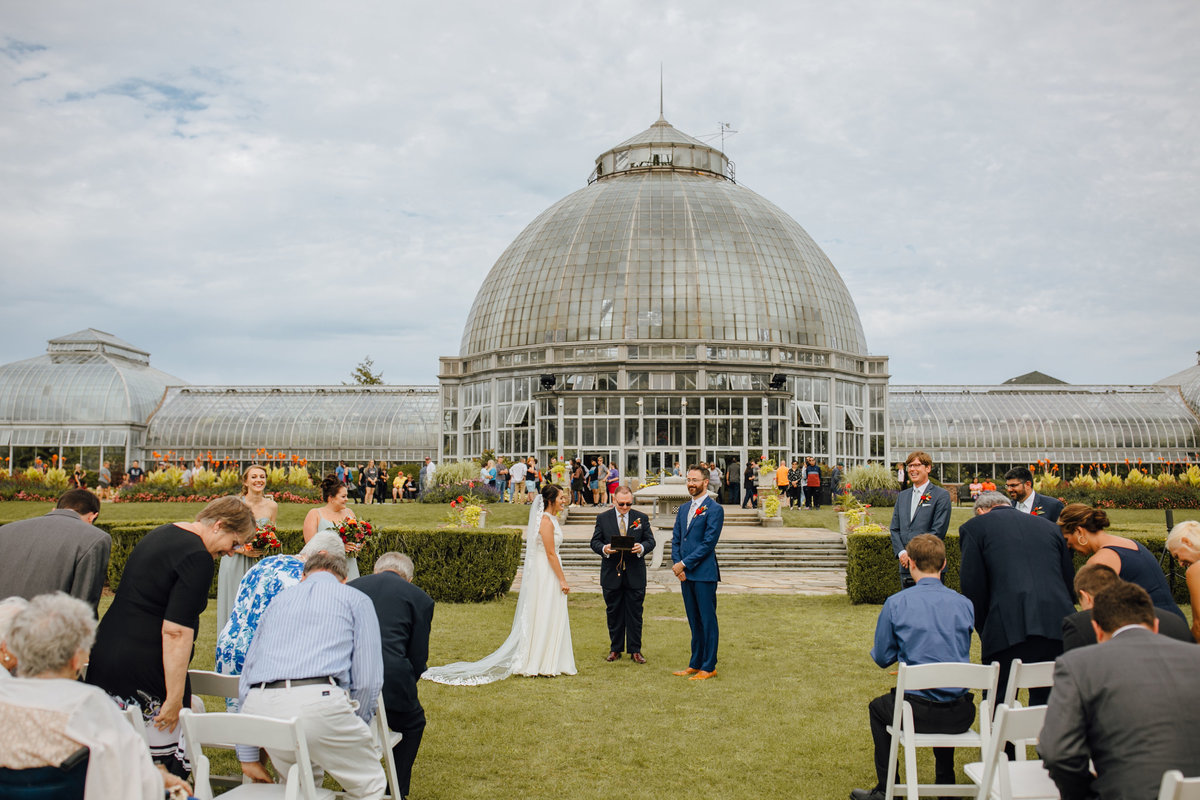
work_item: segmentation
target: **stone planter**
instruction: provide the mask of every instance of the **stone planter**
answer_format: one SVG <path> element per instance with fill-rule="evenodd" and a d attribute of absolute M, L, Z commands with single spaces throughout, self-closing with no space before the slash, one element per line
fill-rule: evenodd
<path fill-rule="evenodd" d="M 849 525 L 848 518 L 849 516 L 847 512 L 838 512 L 839 533 L 845 538 L 849 532 Z"/>
<path fill-rule="evenodd" d="M 481 528 L 486 527 L 487 519 L 489 513 L 489 509 L 484 506 L 481 510 L 479 518 L 476 527 Z"/>
<path fill-rule="evenodd" d="M 783 527 L 783 521 L 781 515 L 777 515 L 772 517 L 768 517 L 760 506 L 757 512 L 759 521 L 762 527 L 767 528 L 776 528 Z"/>

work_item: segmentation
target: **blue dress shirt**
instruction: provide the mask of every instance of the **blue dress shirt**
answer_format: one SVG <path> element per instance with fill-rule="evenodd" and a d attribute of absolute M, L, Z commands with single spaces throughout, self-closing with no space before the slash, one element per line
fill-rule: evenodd
<path fill-rule="evenodd" d="M 367 723 L 372 719 L 383 680 L 383 667 L 379 623 L 371 600 L 364 594 L 341 583 L 331 572 L 312 572 L 299 584 L 279 593 L 262 616 L 243 665 L 239 693 L 242 706 L 250 689 L 260 683 L 280 680 L 333 676 L 358 704 L 357 714 Z"/>
<path fill-rule="evenodd" d="M 952 662 L 969 663 L 971 636 L 974 623 L 974 608 L 966 597 L 944 586 L 937 578 L 927 577 L 922 579 L 914 586 L 894 594 L 887 599 L 879 615 L 871 657 L 881 668 L 899 662 L 911 665 Z M 936 701 L 953 700 L 966 692 L 961 689 L 931 689 L 912 692 Z"/>

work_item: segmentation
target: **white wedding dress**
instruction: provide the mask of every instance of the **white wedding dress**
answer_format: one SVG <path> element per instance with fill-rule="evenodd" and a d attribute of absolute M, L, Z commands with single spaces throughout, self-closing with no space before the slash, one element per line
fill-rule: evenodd
<path fill-rule="evenodd" d="M 568 615 L 567 596 L 562 591 L 539 532 L 542 517 L 550 519 L 553 525 L 556 555 L 561 549 L 563 534 L 557 518 L 543 512 L 543 498 L 537 496 L 525 533 L 526 542 L 521 584 L 512 629 L 507 639 L 496 651 L 480 661 L 455 663 L 427 669 L 420 677 L 434 682 L 453 685 L 480 685 L 504 679 L 513 674 L 526 676 L 576 674 Z"/>

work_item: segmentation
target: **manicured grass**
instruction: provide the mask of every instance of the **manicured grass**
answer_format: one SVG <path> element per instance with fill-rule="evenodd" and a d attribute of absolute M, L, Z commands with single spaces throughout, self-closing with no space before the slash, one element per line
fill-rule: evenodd
<path fill-rule="evenodd" d="M 445 521 L 449 511 L 448 505 L 416 503 L 363 505 L 351 503 L 349 507 L 355 514 L 377 525 L 394 526 L 435 527 Z M 192 520 L 203 507 L 203 503 L 106 503 L 102 504 L 100 519 L 105 522 L 175 521 Z M 529 511 L 528 506 L 495 503 L 487 506 L 489 511 L 487 527 L 526 524 Z M 10 501 L 0 503 L 0 524 L 44 514 L 53 508 L 53 503 Z M 286 529 L 300 529 L 306 514 L 314 505 L 285 503 L 280 505 L 277 526 Z"/>
<path fill-rule="evenodd" d="M 868 659 L 878 607 L 850 605 L 846 598 L 722 596 L 718 606 L 723 634 L 717 679 L 693 683 L 669 673 L 686 665 L 689 634 L 679 596 L 653 595 L 646 599 L 644 642 L 648 664 L 639 667 L 626 658 L 612 665 L 602 661 L 608 647 L 601 596 L 575 595 L 569 600 L 577 675 L 554 678 L 513 678 L 482 687 L 450 687 L 422 682 L 420 691 L 429 721 L 415 768 L 411 798 L 415 800 L 463 800 L 502 797 L 608 798 L 617 795 L 657 798 L 678 798 L 682 782 L 709 797 L 842 797 L 854 786 L 870 786 L 874 780 L 865 704 L 894 684 L 894 677 Z M 431 642 L 431 664 L 483 657 L 508 636 L 516 596 L 477 605 L 438 605 Z M 203 618 L 192 667 L 212 669 L 216 633 L 213 602 Z M 231 757 L 217 753 L 215 771 L 237 771 Z M 962 764 L 973 755 L 963 750 Z"/>

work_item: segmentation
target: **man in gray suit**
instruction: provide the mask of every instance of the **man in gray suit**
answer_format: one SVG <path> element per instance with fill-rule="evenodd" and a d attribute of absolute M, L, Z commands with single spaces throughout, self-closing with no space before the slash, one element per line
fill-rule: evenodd
<path fill-rule="evenodd" d="M 1038 749 L 1064 800 L 1155 798 L 1164 771 L 1178 768 L 1187 776 L 1200 776 L 1200 714 L 1193 713 L 1200 705 L 1200 647 L 1153 634 L 1158 626 L 1149 594 L 1135 584 L 1123 582 L 1098 593 L 1094 599 L 1092 624 L 1100 645 L 1075 649 L 1061 656 L 1056 663 L 1053 688 Z M 1089 758 L 1095 766 L 1095 776 L 1089 769 Z"/>
<path fill-rule="evenodd" d="M 100 514 L 100 502 L 96 495 L 85 489 L 71 489 L 61 496 L 55 509 L 41 517 L 9 523 L 0 528 L 0 550 L 5 556 L 0 562 L 0 597 L 18 596 L 30 599 L 41 594 L 62 591 L 87 602 L 96 610 L 104 583 L 111 549 L 111 536 L 92 524 Z"/>
<path fill-rule="evenodd" d="M 919 451 L 909 454 L 904 466 L 911 481 L 910 488 L 902 490 L 898 495 L 890 526 L 890 534 L 894 553 L 898 560 L 902 589 L 915 585 L 909 570 L 910 561 L 906 551 L 907 544 L 917 535 L 931 533 L 944 541 L 950 523 L 951 501 L 949 493 L 929 480 L 933 462 L 929 454 Z"/>

